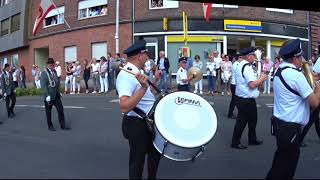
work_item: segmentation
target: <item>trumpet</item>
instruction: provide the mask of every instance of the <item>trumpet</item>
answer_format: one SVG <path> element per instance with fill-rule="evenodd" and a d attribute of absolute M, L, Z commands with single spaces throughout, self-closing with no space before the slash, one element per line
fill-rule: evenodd
<path fill-rule="evenodd" d="M 310 67 L 309 63 L 303 59 L 304 61 L 302 63 L 302 68 L 304 75 L 306 78 L 311 88 L 314 90 L 316 85 L 316 82 Z"/>

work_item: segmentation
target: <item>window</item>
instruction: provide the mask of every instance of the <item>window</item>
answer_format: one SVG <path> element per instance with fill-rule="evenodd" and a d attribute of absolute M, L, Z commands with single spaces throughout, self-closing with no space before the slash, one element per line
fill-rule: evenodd
<path fill-rule="evenodd" d="M 9 22 L 9 18 L 6 19 L 2 21 L 1 22 L 1 36 L 3 36 L 9 33 L 9 27 L 10 23 Z"/>
<path fill-rule="evenodd" d="M 79 19 L 83 19 L 93 17 L 102 16 L 107 15 L 108 7 L 108 0 L 85 0 L 79 2 L 79 16 L 78 14 Z"/>
<path fill-rule="evenodd" d="M 11 33 L 20 29 L 20 14 L 21 13 L 17 14 L 11 17 L 11 27 L 10 29 Z"/>
<path fill-rule="evenodd" d="M 293 12 L 294 11 L 290 9 L 286 9 L 272 8 L 266 8 L 266 11 L 272 11 L 276 12 L 287 13 L 292 14 Z"/>
<path fill-rule="evenodd" d="M 19 66 L 19 61 L 18 54 L 14 54 L 13 56 L 12 54 L 12 65 L 13 67 L 18 68 Z"/>
<path fill-rule="evenodd" d="M 64 6 L 54 9 L 48 13 L 44 21 L 44 26 L 46 27 L 62 24 L 64 23 L 64 17 L 65 7 Z"/>
<path fill-rule="evenodd" d="M 213 3 L 212 6 L 213 7 L 214 7 L 218 8 L 216 7 L 221 8 L 238 8 L 238 5 L 233 5 L 221 4 L 217 4 Z"/>
<path fill-rule="evenodd" d="M 104 43 L 92 43 L 92 58 L 96 58 L 98 60 L 103 56 L 107 57 L 107 43 L 103 42 Z"/>
<path fill-rule="evenodd" d="M 0 0 L 0 7 L 4 6 L 4 5 L 8 4 L 13 0 Z"/>
<path fill-rule="evenodd" d="M 3 69 L 5 64 L 9 63 L 8 62 L 7 58 L 6 57 L 2 59 L 1 60 L 0 65 L 1 63 L 1 69 Z"/>
<path fill-rule="evenodd" d="M 149 9 L 157 9 L 172 8 L 178 8 L 179 6 L 179 1 L 169 0 L 149 0 Z"/>
<path fill-rule="evenodd" d="M 65 47 L 65 62 L 73 62 L 77 60 L 77 48 L 76 46 L 72 46 L 70 47 Z"/>

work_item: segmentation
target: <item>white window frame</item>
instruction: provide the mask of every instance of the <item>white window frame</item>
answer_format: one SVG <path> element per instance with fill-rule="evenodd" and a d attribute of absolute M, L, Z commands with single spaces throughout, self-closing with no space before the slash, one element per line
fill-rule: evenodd
<path fill-rule="evenodd" d="M 163 0 L 163 7 L 152 7 L 151 4 L 152 0 L 149 0 L 149 8 L 150 10 L 159 9 L 168 9 L 179 8 L 179 1 L 169 0 Z"/>
<path fill-rule="evenodd" d="M 266 8 L 266 11 L 270 11 L 284 13 L 293 14 L 293 10 L 291 9 L 287 9 L 273 8 Z"/>
<path fill-rule="evenodd" d="M 91 43 L 91 54 L 92 58 L 97 58 L 95 59 L 100 60 L 101 57 L 103 56 L 107 57 L 108 49 L 108 43 L 106 42 L 94 42 L 96 43 Z M 94 50 L 94 46 L 100 46 L 98 45 L 103 46 L 104 46 L 105 45 L 105 50 L 102 51 L 106 51 L 101 53 L 96 53 L 94 52 L 98 50 Z M 101 47 L 103 48 L 104 48 L 104 47 Z"/>
<path fill-rule="evenodd" d="M 60 6 L 62 7 L 59 7 L 55 9 L 54 9 L 48 13 L 44 20 L 43 25 L 44 28 L 46 28 L 62 24 L 64 24 L 64 20 L 65 6 Z M 57 23 L 56 24 L 46 25 L 45 24 L 47 18 L 49 18 L 54 17 L 55 15 L 57 19 Z"/>
<path fill-rule="evenodd" d="M 89 9 L 92 8 L 102 6 L 107 6 L 107 10 L 108 8 L 108 0 L 82 0 L 84 1 L 79 1 L 78 6 L 78 20 L 88 19 L 89 18 L 93 18 L 98 17 L 105 16 L 109 13 L 106 14 L 103 14 L 99 15 L 89 16 Z M 82 10 L 86 10 L 86 17 L 80 17 L 81 11 Z M 108 13 L 108 10 L 107 11 Z"/>
<path fill-rule="evenodd" d="M 11 66 L 17 68 L 19 68 L 19 55 L 17 54 L 13 54 L 11 57 Z M 18 60 L 17 61 L 17 64 L 14 63 L 14 59 Z"/>
<path fill-rule="evenodd" d="M 217 8 L 238 8 L 238 5 L 234 5 L 222 4 L 218 4 L 214 3 L 213 2 L 212 7 Z"/>
<path fill-rule="evenodd" d="M 64 50 L 64 57 L 65 63 L 68 62 L 72 62 L 77 61 L 77 46 L 67 46 L 69 47 L 65 47 Z"/>

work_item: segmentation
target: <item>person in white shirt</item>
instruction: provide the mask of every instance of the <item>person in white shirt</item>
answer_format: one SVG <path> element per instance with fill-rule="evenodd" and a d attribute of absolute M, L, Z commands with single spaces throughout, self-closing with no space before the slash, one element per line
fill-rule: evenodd
<path fill-rule="evenodd" d="M 76 93 L 76 87 L 78 91 L 77 90 L 77 94 L 80 94 L 80 90 L 81 74 L 81 66 L 79 61 L 76 61 L 75 64 L 75 69 L 73 75 L 74 75 L 74 79 L 75 85 L 73 87 L 73 93 Z"/>
<path fill-rule="evenodd" d="M 98 64 L 96 58 L 94 58 L 93 57 L 91 66 L 92 68 L 92 78 L 94 86 L 94 91 L 92 92 L 93 94 L 96 93 L 97 93 L 97 92 L 100 88 L 100 84 L 99 69 L 100 66 L 99 63 Z"/>
<path fill-rule="evenodd" d="M 67 94 L 68 89 L 68 85 L 70 85 L 70 94 L 72 91 L 73 75 L 72 68 L 72 64 L 70 62 L 66 62 L 66 72 L 65 87 L 65 94 Z"/>
<path fill-rule="evenodd" d="M 221 64 L 221 77 L 223 86 L 222 91 L 221 95 L 222 94 L 223 96 L 226 92 L 227 95 L 231 94 L 229 92 L 230 87 L 230 83 L 232 72 L 232 63 L 233 62 L 229 61 L 229 55 L 224 55 L 224 60 Z"/>
<path fill-rule="evenodd" d="M 189 81 L 194 77 L 187 77 L 187 72 L 186 68 L 187 58 L 185 57 L 181 57 L 179 60 L 179 66 L 180 66 L 178 70 L 176 75 L 177 89 L 179 91 L 190 91 L 189 88 Z"/>
<path fill-rule="evenodd" d="M 216 64 L 213 60 L 213 58 L 210 54 L 208 57 L 208 59 L 206 65 L 207 76 L 208 84 L 208 95 L 214 95 L 215 90 L 216 74 Z"/>
<path fill-rule="evenodd" d="M 58 78 L 59 82 L 61 79 L 61 75 L 62 71 L 61 68 L 60 63 L 61 62 L 57 61 L 54 63 L 56 64 L 55 69 L 57 73 Z"/>
<path fill-rule="evenodd" d="M 216 86 L 216 90 L 219 94 L 221 91 L 221 87 L 222 83 L 221 78 L 221 69 L 222 59 L 219 55 L 219 52 L 217 51 L 213 51 L 213 61 L 214 61 L 216 65 L 215 70 L 216 68 L 216 80 L 215 84 Z"/>
<path fill-rule="evenodd" d="M 129 158 L 129 179 L 142 179 L 143 170 L 146 156 L 147 154 L 148 179 L 156 179 L 157 171 L 161 156 L 159 152 L 155 148 L 152 143 L 153 141 L 153 136 L 145 119 L 138 115 L 134 109 L 139 108 L 144 114 L 149 115 L 149 112 L 153 107 L 156 100 L 150 89 L 148 81 L 148 77 L 139 73 L 144 66 L 148 58 L 147 54 L 146 43 L 144 40 L 140 39 L 124 51 L 124 54 L 127 54 L 128 61 L 124 68 L 137 74 L 135 76 L 124 71 L 120 71 L 117 77 L 116 86 L 119 96 L 120 109 L 124 114 L 122 124 L 122 132 L 124 137 L 128 140 L 130 149 Z M 155 82 L 159 81 L 160 74 L 160 70 L 157 69 L 155 73 Z"/>
<path fill-rule="evenodd" d="M 200 60 L 200 56 L 198 55 L 195 56 L 195 61 L 193 63 L 193 67 L 196 67 L 200 69 L 201 73 L 203 73 L 202 70 L 203 66 L 202 68 L 202 61 Z M 197 93 L 199 88 L 200 91 L 200 94 L 203 94 L 203 85 L 202 81 L 203 81 L 202 79 L 200 80 L 199 81 L 195 83 L 195 89 L 194 93 Z"/>
<path fill-rule="evenodd" d="M 235 73 L 239 65 L 242 60 L 242 56 L 240 55 L 239 54 L 237 60 L 233 63 L 232 68 L 231 84 L 230 89 L 231 87 L 231 93 L 232 95 L 229 107 L 228 118 L 232 119 L 236 119 L 236 117 L 233 113 L 234 109 L 236 106 L 236 99 L 235 94 L 236 88 Z"/>
<path fill-rule="evenodd" d="M 245 56 L 244 60 L 241 61 L 235 73 L 236 87 L 236 105 L 238 109 L 238 114 L 233 133 L 231 148 L 244 149 L 248 147 L 244 146 L 240 141 L 243 131 L 248 123 L 248 135 L 249 145 L 261 145 L 263 142 L 257 139 L 256 133 L 257 119 L 257 108 L 255 98 L 259 97 L 259 92 L 258 87 L 266 80 L 267 76 L 266 74 L 262 74 L 258 79 L 251 64 L 256 60 L 255 52 L 256 48 L 251 47 L 240 50 L 241 56 Z"/>
<path fill-rule="evenodd" d="M 156 68 L 154 60 L 150 58 L 150 54 L 148 52 L 148 56 L 149 58 L 146 62 L 144 68 L 144 73 L 148 76 L 150 81 L 153 81 L 153 73 L 154 75 L 153 70 Z"/>
<path fill-rule="evenodd" d="M 76 78 L 75 73 L 77 65 L 76 66 L 76 62 L 75 60 L 72 64 L 71 73 L 72 71 L 71 80 L 71 88 L 69 88 L 73 91 L 71 92 L 69 93 L 71 94 L 75 94 L 76 82 Z"/>
<path fill-rule="evenodd" d="M 316 83 L 314 91 L 310 86 L 306 78 L 300 70 L 304 61 L 303 53 L 300 39 L 294 39 L 284 43 L 279 52 L 279 55 L 283 57 L 284 62 L 280 64 L 280 66 L 274 78 L 274 105 L 272 123 L 272 134 L 275 135 L 277 143 L 277 149 L 274 155 L 272 166 L 267 175 L 266 179 L 293 179 L 294 177 L 300 154 L 301 133 L 303 126 L 307 125 L 310 115 L 310 107 L 314 109 L 319 106 L 320 98 L 320 86 Z M 320 76 L 316 76 L 317 81 Z"/>

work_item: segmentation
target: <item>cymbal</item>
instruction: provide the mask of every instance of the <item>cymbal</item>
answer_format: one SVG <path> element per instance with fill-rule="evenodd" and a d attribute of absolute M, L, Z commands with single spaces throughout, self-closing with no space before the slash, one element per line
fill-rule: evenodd
<path fill-rule="evenodd" d="M 199 68 L 195 67 L 192 67 L 188 70 L 187 75 L 188 78 L 193 76 L 195 78 L 191 79 L 192 84 L 193 83 L 194 83 L 202 79 L 203 78 L 203 74 Z"/>

